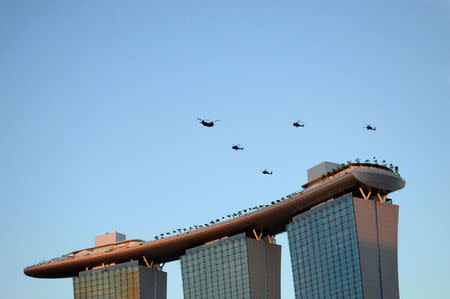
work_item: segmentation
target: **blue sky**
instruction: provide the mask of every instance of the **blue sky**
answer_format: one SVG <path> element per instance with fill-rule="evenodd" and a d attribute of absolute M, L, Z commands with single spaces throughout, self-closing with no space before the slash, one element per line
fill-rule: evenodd
<path fill-rule="evenodd" d="M 155 234 L 203 222 L 257 204 L 266 203 L 297 190 L 305 183 L 307 169 L 325 160 L 335 162 L 376 157 L 398 165 L 407 183 L 406 188 L 391 195 L 395 203 L 400 205 L 399 242 L 399 269 L 401 298 L 441 298 L 450 295 L 449 197 L 447 187 L 449 183 L 450 7 L 448 1 L 410 0 L 406 1 L 317 1 L 313 3 L 256 1 L 216 3 L 197 1 L 186 3 L 172 1 L 148 2 L 99 1 L 95 2 L 2 1 L 0 5 L 0 201 L 0 232 L 2 264 L 0 287 L 6 298 L 73 298 L 72 281 L 33 279 L 23 275 L 23 268 L 34 263 L 93 245 L 94 236 L 117 230 L 132 238 L 152 239 Z M 284 233 L 276 238 L 283 247 L 282 278 L 282 298 L 294 299 L 287 238 Z M 169 299 L 183 298 L 179 262 L 167 264 Z M 222 120 L 213 128 L 203 128 L 195 117 Z M 230 146 L 236 143 L 246 146 L 245 151 L 233 152 Z M 258 171 L 265 168 L 273 169 L 274 176 L 263 176 Z M 374 124 L 378 130 L 370 133 L 363 128 L 366 123 Z M 297 129 L 290 124 L 300 118 L 306 127 Z"/>

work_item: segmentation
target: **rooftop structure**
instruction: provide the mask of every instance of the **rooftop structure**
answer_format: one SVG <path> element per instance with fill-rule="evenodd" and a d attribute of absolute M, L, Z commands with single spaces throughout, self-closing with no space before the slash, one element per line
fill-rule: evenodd
<path fill-rule="evenodd" d="M 126 236 L 127 235 L 116 232 L 112 233 L 107 233 L 103 235 L 97 236 L 95 238 L 95 247 L 97 247 L 122 241 L 126 240 Z"/>
<path fill-rule="evenodd" d="M 332 170 L 337 169 L 342 165 L 339 164 L 325 161 L 307 170 L 308 178 L 308 182 L 312 181 L 322 176 L 322 175 L 332 171 Z"/>

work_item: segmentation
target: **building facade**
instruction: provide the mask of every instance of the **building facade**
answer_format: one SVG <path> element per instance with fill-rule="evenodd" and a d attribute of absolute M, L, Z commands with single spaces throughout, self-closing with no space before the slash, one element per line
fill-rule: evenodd
<path fill-rule="evenodd" d="M 166 299 L 167 277 L 167 273 L 154 268 L 149 268 L 141 265 L 136 261 L 80 272 L 78 277 L 73 277 L 74 298 L 77 299 L 129 299 Z"/>
<path fill-rule="evenodd" d="M 247 238 L 244 233 L 235 236 L 226 238 L 212 243 L 187 250 L 186 254 L 181 257 L 181 263 L 183 282 L 184 299 L 236 298 L 245 299 L 261 299 L 265 298 L 280 299 L 280 269 L 281 247 L 264 240 L 258 240 Z"/>
<path fill-rule="evenodd" d="M 336 199 L 331 200 L 293 218 L 293 222 L 287 226 L 296 298 L 398 298 L 397 251 L 397 234 L 398 206 L 387 203 L 382 203 L 372 199 L 364 199 L 353 197 L 351 192 Z"/>

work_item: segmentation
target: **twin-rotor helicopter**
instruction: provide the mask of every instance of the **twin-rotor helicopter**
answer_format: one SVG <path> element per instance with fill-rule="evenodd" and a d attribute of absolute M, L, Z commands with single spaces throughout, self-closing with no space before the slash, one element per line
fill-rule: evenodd
<path fill-rule="evenodd" d="M 221 120 L 217 120 L 211 121 L 203 119 L 197 118 L 203 126 L 208 127 L 213 127 L 215 122 L 217 122 Z"/>

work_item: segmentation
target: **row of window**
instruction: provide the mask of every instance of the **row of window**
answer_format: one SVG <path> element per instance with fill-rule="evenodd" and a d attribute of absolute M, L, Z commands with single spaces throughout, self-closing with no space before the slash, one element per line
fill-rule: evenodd
<path fill-rule="evenodd" d="M 342 234 L 348 230 L 352 230 L 353 228 L 353 223 L 354 223 L 353 219 L 349 219 L 346 221 L 344 221 L 338 225 L 334 225 L 330 222 L 328 223 L 322 224 L 313 228 L 309 227 L 310 228 L 306 227 L 309 225 L 301 226 L 300 226 L 298 230 L 302 233 L 302 238 L 309 239 L 319 234 L 327 234 L 333 236 L 342 236 Z M 299 225 L 298 223 L 295 224 Z"/>
<path fill-rule="evenodd" d="M 216 260 L 208 262 L 196 261 L 184 261 L 184 265 L 186 266 L 186 270 L 188 271 L 193 269 L 204 268 L 209 268 L 207 269 L 216 268 L 227 268 L 241 266 L 247 266 L 247 259 L 238 259 L 230 261 L 231 260 L 224 260 L 222 263 L 222 258 L 218 257 Z"/>
<path fill-rule="evenodd" d="M 189 259 L 196 260 L 209 261 L 207 260 L 211 261 L 216 259 L 216 257 L 225 257 L 223 258 L 230 257 L 246 257 L 246 255 L 245 248 L 242 248 L 238 249 L 227 249 L 227 250 L 211 252 L 211 253 L 207 255 L 199 254 L 195 254 L 189 255 Z"/>
<path fill-rule="evenodd" d="M 305 219 L 294 221 L 297 223 L 302 227 L 306 227 L 307 226 L 311 228 L 309 229 L 314 229 L 318 227 L 328 225 L 332 227 L 337 226 L 344 224 L 349 221 L 347 220 L 354 215 L 351 211 L 347 213 L 337 214 L 332 215 L 328 215 L 314 219 Z M 338 217 L 340 218 L 335 218 Z"/>
<path fill-rule="evenodd" d="M 358 272 L 360 271 L 359 265 L 348 265 L 348 267 L 332 266 L 326 265 L 315 268 L 309 268 L 307 269 L 299 267 L 294 267 L 293 270 L 300 274 L 298 275 L 300 276 L 313 277 L 328 277 L 336 275 L 341 275 L 349 273 Z"/>
<path fill-rule="evenodd" d="M 353 251 L 348 251 L 344 254 L 338 254 L 331 256 L 324 255 L 320 256 L 317 256 L 313 259 L 309 259 L 306 257 L 300 257 L 296 260 L 292 262 L 292 267 L 298 269 L 303 268 L 306 270 L 316 269 L 320 267 L 323 268 L 327 268 L 331 269 L 338 268 L 347 268 L 352 265 L 359 266 L 358 258 L 357 260 L 351 255 L 354 255 Z M 319 258 L 322 257 L 322 259 Z"/>
<path fill-rule="evenodd" d="M 131 275 L 129 276 L 125 276 L 114 278 L 108 278 L 92 280 L 83 280 L 85 281 L 78 280 L 74 283 L 87 284 L 91 284 L 93 283 L 98 284 L 102 284 L 110 282 L 121 282 L 134 281 L 138 281 L 139 279 L 140 278 L 136 275 Z"/>
<path fill-rule="evenodd" d="M 330 215 L 316 219 L 312 219 L 304 218 L 298 219 L 293 222 L 297 223 L 302 230 L 303 232 L 303 228 L 308 227 L 312 230 L 322 226 L 327 226 L 334 227 L 345 224 L 353 218 L 353 211 L 351 211 L 351 212 L 339 215 L 339 214 Z M 304 216 L 307 217 L 309 216 Z"/>
<path fill-rule="evenodd" d="M 218 256 L 214 259 L 195 259 L 189 258 L 185 259 L 187 266 L 196 265 L 207 264 L 216 265 L 225 263 L 234 265 L 238 264 L 242 264 L 246 263 L 247 258 L 239 255 L 234 256 L 236 257 L 230 256 Z"/>
<path fill-rule="evenodd" d="M 359 265 L 354 265 L 349 263 L 346 267 L 344 267 L 337 265 L 322 265 L 315 268 L 311 267 L 305 268 L 307 267 L 293 267 L 293 270 L 300 274 L 300 275 L 309 277 L 314 276 L 322 276 L 339 275 L 343 274 L 352 273 L 356 271 L 359 271 Z"/>
<path fill-rule="evenodd" d="M 93 298 L 98 298 L 101 296 L 108 296 L 114 298 L 122 298 L 124 297 L 120 295 L 129 295 L 127 296 L 134 295 L 139 295 L 140 293 L 139 288 L 137 288 L 133 290 L 121 290 L 123 291 L 118 290 L 114 290 L 101 292 L 97 291 L 79 292 L 74 292 L 74 295 L 75 299 L 84 298 L 82 297 Z"/>
<path fill-rule="evenodd" d="M 324 299 L 333 298 L 337 299 L 346 298 L 351 299 L 358 298 L 362 298 L 362 296 L 359 291 L 360 290 L 354 289 L 352 290 L 340 290 L 330 291 L 326 290 L 326 291 L 315 292 L 309 291 L 311 292 L 295 292 L 296 298 L 311 298 Z"/>
<path fill-rule="evenodd" d="M 343 254 L 348 251 L 358 250 L 354 242 L 351 238 L 351 236 L 348 236 L 349 240 L 342 241 L 338 242 L 331 241 L 327 243 L 322 243 L 313 245 L 309 245 L 302 242 L 291 242 L 292 246 L 296 246 L 296 252 L 302 256 L 308 257 L 309 259 L 314 257 L 318 255 L 329 254 Z"/>
<path fill-rule="evenodd" d="M 109 279 L 113 278 L 116 279 L 120 277 L 124 277 L 137 276 L 138 274 L 138 272 L 136 271 L 132 272 L 118 273 L 114 273 L 106 274 L 109 272 L 107 271 L 102 273 L 104 273 L 105 274 L 97 275 L 85 275 L 77 277 L 75 277 L 81 281 L 98 280 L 105 279 Z"/>
<path fill-rule="evenodd" d="M 300 288 L 317 286 L 325 287 L 342 286 L 349 285 L 356 286 L 361 284 L 361 280 L 357 278 L 360 277 L 358 272 L 351 273 L 342 275 L 326 277 L 315 277 L 317 278 L 302 277 L 294 280 L 298 283 Z"/>
<path fill-rule="evenodd" d="M 250 291 L 240 290 L 233 291 L 231 290 L 226 290 L 228 291 L 219 292 L 215 292 L 211 291 L 207 293 L 191 292 L 184 292 L 184 297 L 185 299 L 189 298 L 202 299 L 212 299 L 210 298 L 219 299 L 223 299 L 246 298 L 250 298 Z"/>
<path fill-rule="evenodd" d="M 187 251 L 187 254 L 192 255 L 196 255 L 196 254 L 200 255 L 207 256 L 212 252 L 221 251 L 232 251 L 235 249 L 239 249 L 245 246 L 245 240 L 241 238 L 242 239 L 231 239 L 223 241 L 220 241 L 215 244 L 210 245 L 206 245 L 206 247 L 199 248 L 195 248 Z"/>
<path fill-rule="evenodd" d="M 235 298 L 249 298 L 250 294 L 249 285 L 249 279 L 247 259 L 247 251 L 246 247 L 245 236 L 233 240 L 219 241 L 217 245 L 210 247 L 203 247 L 193 251 L 188 251 L 186 255 L 181 257 L 184 299 Z"/>
<path fill-rule="evenodd" d="M 213 272 L 206 272 L 210 277 L 214 277 L 215 280 L 221 280 L 232 275 L 239 277 L 245 278 L 247 274 L 247 268 L 236 268 L 232 269 L 231 267 L 231 269 L 224 271 L 220 270 Z M 204 276 L 204 274 L 200 274 L 196 271 L 192 271 L 194 272 L 183 273 L 182 275 L 187 279 L 196 279 Z M 237 274 L 242 272 L 242 275 Z"/>
<path fill-rule="evenodd" d="M 206 292 L 226 292 L 227 290 L 231 290 L 234 288 L 239 290 L 243 289 L 248 288 L 248 284 L 234 284 L 230 283 L 228 284 L 218 284 L 213 286 L 211 285 L 201 286 L 197 285 L 189 287 L 183 288 L 186 292 L 197 292 L 201 293 Z"/>
<path fill-rule="evenodd" d="M 85 291 L 79 291 L 75 292 L 74 290 L 74 297 L 76 298 L 79 296 L 85 295 L 88 296 L 95 296 L 110 295 L 129 294 L 139 294 L 139 288 L 134 288 L 136 289 L 122 290 L 108 290 L 100 291 L 96 290 L 96 291 L 91 290 Z"/>
<path fill-rule="evenodd" d="M 125 286 L 129 286 L 139 284 L 139 282 L 137 281 L 115 281 L 111 283 L 104 283 L 100 282 L 96 283 L 88 283 L 78 284 L 74 284 L 74 288 L 106 288 L 113 287 L 117 285 Z"/>
<path fill-rule="evenodd" d="M 354 260 L 354 255 L 359 251 L 356 250 L 345 250 L 345 251 L 338 253 L 333 254 L 328 256 L 328 253 L 324 254 L 318 254 L 314 256 L 292 256 L 297 259 L 291 263 L 295 266 L 296 264 L 300 267 L 304 267 L 310 264 L 311 268 L 322 265 L 327 265 L 332 263 L 336 263 L 349 262 L 349 260 Z M 355 264 L 359 264 L 357 260 L 355 260 Z"/>
<path fill-rule="evenodd" d="M 360 298 L 362 293 L 355 225 L 353 211 L 353 202 L 350 196 L 344 196 L 294 218 L 294 222 L 288 226 L 288 234 L 294 280 L 294 285 L 296 293 L 296 298 Z"/>

